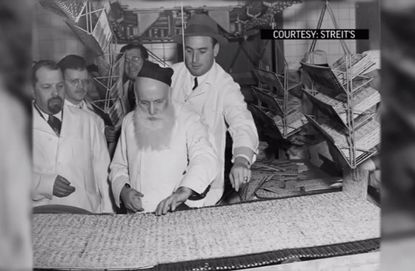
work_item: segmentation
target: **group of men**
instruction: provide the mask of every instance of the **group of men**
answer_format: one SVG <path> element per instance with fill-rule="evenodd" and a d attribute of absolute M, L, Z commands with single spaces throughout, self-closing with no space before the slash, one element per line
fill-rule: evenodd
<path fill-rule="evenodd" d="M 108 147 L 114 136 L 84 98 L 91 80 L 84 61 L 80 56 L 71 55 L 64 58 L 56 64 L 51 61 L 40 61 L 34 64 L 32 78 L 34 91 L 33 114 L 33 140 L 34 174 L 32 190 L 33 206 L 54 204 L 78 207 L 94 213 L 113 212 L 118 207 L 123 207 L 130 212 L 153 212 L 160 215 L 184 206 L 195 207 L 215 205 L 224 193 L 224 175 L 226 131 L 230 132 L 233 140 L 232 157 L 233 164 L 229 177 L 232 186 L 236 191 L 250 179 L 250 165 L 254 162 L 258 144 L 258 136 L 252 116 L 248 110 L 239 86 L 215 61 L 221 44 L 226 40 L 219 34 L 217 24 L 206 14 L 196 14 L 191 17 L 184 33 L 185 62 L 175 64 L 170 68 L 163 68 L 147 60 L 148 54 L 143 45 L 129 44 L 120 49 L 125 61 L 124 93 L 128 100 L 131 111 L 124 117 L 112 161 Z"/>

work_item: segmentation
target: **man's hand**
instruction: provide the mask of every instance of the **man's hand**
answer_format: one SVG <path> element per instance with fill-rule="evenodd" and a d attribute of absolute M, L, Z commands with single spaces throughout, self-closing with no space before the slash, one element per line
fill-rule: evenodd
<path fill-rule="evenodd" d="M 107 142 L 111 143 L 112 142 L 116 142 L 118 135 L 118 131 L 113 127 L 109 126 L 105 126 L 105 135 Z"/>
<path fill-rule="evenodd" d="M 75 191 L 75 187 L 71 186 L 70 187 L 70 182 L 65 178 L 59 175 L 55 178 L 55 181 L 53 187 L 53 195 L 57 197 L 65 197 L 71 194 Z"/>
<path fill-rule="evenodd" d="M 136 190 L 127 186 L 124 186 L 121 192 L 120 196 L 122 201 L 127 209 L 133 212 L 140 212 L 144 210 L 142 207 L 141 199 L 144 195 Z"/>
<path fill-rule="evenodd" d="M 232 187 L 237 191 L 239 191 L 239 189 L 243 183 L 248 183 L 251 177 L 251 170 L 250 170 L 248 161 L 245 158 L 241 157 L 236 157 L 233 165 L 230 172 L 229 177 Z"/>
<path fill-rule="evenodd" d="M 179 187 L 174 193 L 159 203 L 156 209 L 155 214 L 159 216 L 160 215 L 165 215 L 170 209 L 173 213 L 177 207 L 178 206 L 184 202 L 191 196 L 193 192 L 194 191 L 189 188 L 185 187 Z"/>

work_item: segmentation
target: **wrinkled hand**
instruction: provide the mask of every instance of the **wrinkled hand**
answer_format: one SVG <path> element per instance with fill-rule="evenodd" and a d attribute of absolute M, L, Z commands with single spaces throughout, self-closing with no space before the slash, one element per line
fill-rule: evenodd
<path fill-rule="evenodd" d="M 174 193 L 159 203 L 156 209 L 155 214 L 159 216 L 160 215 L 165 215 L 170 209 L 173 213 L 177 207 L 178 206 L 184 202 L 191 196 L 193 192 L 194 191 L 189 188 L 185 187 L 179 187 Z"/>
<path fill-rule="evenodd" d="M 144 195 L 136 190 L 132 188 L 125 186 L 124 186 L 121 192 L 120 196 L 122 201 L 127 209 L 128 210 L 134 212 L 140 212 L 144 210 L 142 207 L 141 197 L 145 196 Z"/>
<path fill-rule="evenodd" d="M 71 194 L 75 191 L 75 187 L 71 186 L 70 187 L 70 182 L 65 178 L 59 175 L 55 178 L 55 181 L 53 187 L 53 195 L 57 197 L 65 197 Z"/>
<path fill-rule="evenodd" d="M 117 138 L 118 132 L 114 127 L 109 126 L 105 126 L 105 135 L 107 142 L 116 142 Z"/>
<path fill-rule="evenodd" d="M 229 177 L 232 187 L 236 190 L 234 191 L 239 191 L 240 186 L 241 187 L 243 183 L 248 183 L 251 177 L 251 171 L 247 160 L 241 157 L 236 157 L 233 165 L 230 172 Z"/>

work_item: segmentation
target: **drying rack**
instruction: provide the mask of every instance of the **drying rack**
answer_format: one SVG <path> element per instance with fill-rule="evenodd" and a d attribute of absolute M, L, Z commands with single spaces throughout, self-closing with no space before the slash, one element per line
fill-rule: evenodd
<path fill-rule="evenodd" d="M 271 71 L 259 68 L 254 70 L 254 73 L 258 80 L 260 86 L 251 88 L 259 103 L 257 107 L 259 109 L 263 108 L 263 105 L 281 117 L 281 121 L 276 121 L 276 125 L 283 139 L 288 139 L 295 134 L 302 130 L 303 126 L 307 124 L 307 121 L 301 112 L 301 102 L 300 98 L 294 91 L 301 83 L 289 85 L 289 66 L 284 56 L 283 60 L 284 64 L 283 74 L 278 74 Z M 283 51 L 278 44 L 277 43 L 277 49 Z M 288 106 L 291 104 L 297 104 L 292 107 Z"/>
<path fill-rule="evenodd" d="M 380 97 L 369 110 L 367 107 L 364 112 L 355 109 L 357 102 L 359 93 L 368 90 L 371 79 L 361 75 L 364 70 L 374 64 L 367 62 L 363 70 L 356 73 L 356 64 L 363 63 L 358 61 L 362 59 L 358 54 L 352 54 L 344 40 L 339 40 L 344 53 L 343 58 L 335 63 L 337 67 L 331 67 L 328 65 L 317 65 L 305 62 L 300 62 L 305 73 L 308 74 L 312 81 L 310 90 L 305 87 L 304 92 L 313 99 L 310 100 L 320 109 L 322 114 L 335 116 L 322 124 L 315 116 L 306 115 L 309 122 L 325 135 L 340 153 L 351 169 L 356 169 L 356 167 L 377 152 L 376 147 L 379 143 L 380 137 L 380 127 L 377 123 L 376 116 L 373 109 L 380 101 Z M 325 1 L 317 25 L 317 29 L 321 29 L 322 23 L 326 12 L 328 12 L 335 29 L 339 29 L 334 13 L 330 6 L 329 1 Z M 361 129 L 367 124 L 373 128 L 371 138 L 364 139 L 368 142 L 367 147 L 362 148 L 363 143 L 357 141 L 356 130 Z M 313 40 L 308 52 L 309 56 L 315 49 L 317 40 Z M 332 98 L 327 95 L 327 91 L 333 93 Z M 337 138 L 341 138 L 342 144 L 336 141 Z M 338 110 L 340 102 L 342 109 Z M 322 96 L 326 100 L 321 100 Z M 319 96 L 320 99 L 314 99 Z"/>

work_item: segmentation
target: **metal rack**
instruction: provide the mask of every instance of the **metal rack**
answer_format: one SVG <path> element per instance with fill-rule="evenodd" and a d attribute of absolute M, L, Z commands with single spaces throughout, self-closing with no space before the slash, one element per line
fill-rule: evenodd
<path fill-rule="evenodd" d="M 263 104 L 271 104 L 265 100 L 264 96 L 268 96 L 268 100 L 272 99 L 275 100 L 275 103 L 280 110 L 277 110 L 281 116 L 282 120 L 282 128 L 281 130 L 278 124 L 277 126 L 281 133 L 281 136 L 285 139 L 287 139 L 301 130 L 301 127 L 308 122 L 304 119 L 300 127 L 291 127 L 288 121 L 289 112 L 290 108 L 289 107 L 290 99 L 296 99 L 295 95 L 291 93 L 299 84 L 289 86 L 288 75 L 289 71 L 289 67 L 287 62 L 284 57 L 284 69 L 283 74 L 278 74 L 267 70 L 259 69 L 253 70 L 259 82 L 259 88 L 252 88 L 253 92 L 256 96 L 259 102 L 259 108 L 261 108 Z M 294 129 L 289 131 L 289 128 L 293 128 Z M 263 87 L 268 86 L 268 89 Z"/>
<path fill-rule="evenodd" d="M 82 13 L 86 7 L 87 3 L 87 0 L 71 1 L 73 0 L 39 0 L 39 2 L 44 8 L 49 10 L 59 15 L 69 19 L 75 22 L 76 23 L 78 22 Z"/>
<path fill-rule="evenodd" d="M 341 148 L 346 150 L 348 154 L 343 153 L 340 147 L 336 146 L 345 159 L 351 169 L 355 169 L 358 165 L 377 152 L 373 148 L 366 150 L 360 149 L 358 150 L 356 142 L 356 129 L 357 129 L 355 121 L 356 117 L 366 113 L 355 111 L 355 100 L 354 95 L 357 90 L 365 86 L 355 87 L 353 83 L 354 76 L 353 71 L 353 58 L 355 55 L 350 52 L 344 40 L 340 40 L 340 43 L 344 52 L 344 70 L 342 71 L 336 70 L 336 73 L 332 72 L 331 67 L 320 66 L 315 68 L 321 70 L 321 74 L 322 81 L 318 82 L 319 76 L 317 71 L 312 73 L 306 63 L 301 63 L 305 72 L 308 73 L 312 80 L 311 91 L 307 91 L 309 96 L 311 92 L 319 93 L 318 84 L 327 86 L 331 85 L 326 82 L 321 82 L 325 80 L 332 81 L 332 88 L 345 95 L 344 104 L 345 119 L 343 123 L 346 139 L 347 146 L 342 146 Z M 330 6 L 329 1 L 325 0 L 316 29 L 321 29 L 322 22 L 324 18 L 325 13 L 328 12 L 335 28 L 339 29 L 333 11 Z M 313 40 L 307 55 L 310 55 L 314 51 L 317 40 Z M 318 121 L 309 116 L 306 117 L 313 123 L 317 128 L 319 125 Z M 363 154 L 358 157 L 358 151 Z M 367 80 L 365 84 L 369 84 L 370 80 Z M 345 82 L 345 84 L 341 84 L 341 82 Z"/>
<path fill-rule="evenodd" d="M 121 124 L 122 117 L 126 114 L 125 103 L 120 92 L 122 89 L 122 79 L 124 64 L 124 57 L 117 58 L 116 48 L 117 40 L 112 30 L 104 4 L 85 0 L 78 1 L 76 0 L 39 0 L 41 5 L 46 8 L 65 18 L 65 22 L 74 33 L 97 58 L 97 64 L 100 76 L 94 78 L 97 87 L 103 92 L 105 92 L 105 96 L 91 102 L 97 113 L 101 115 L 108 125 L 117 126 Z"/>

